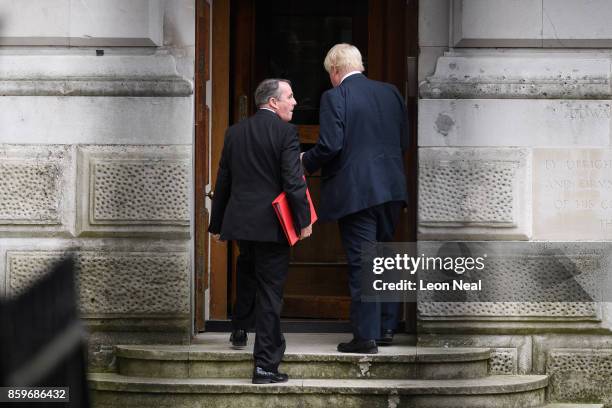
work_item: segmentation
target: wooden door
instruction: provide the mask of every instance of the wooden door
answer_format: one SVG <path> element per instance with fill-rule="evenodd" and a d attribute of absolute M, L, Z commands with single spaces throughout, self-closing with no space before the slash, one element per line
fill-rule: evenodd
<path fill-rule="evenodd" d="M 194 190 L 195 194 L 194 205 L 195 235 L 194 240 L 195 292 L 195 319 L 194 326 L 196 332 L 204 330 L 204 323 L 205 291 L 208 285 L 208 235 L 207 230 L 209 214 L 206 208 L 205 195 L 206 187 L 209 181 L 208 172 L 209 132 L 209 114 L 210 110 L 206 103 L 206 83 L 209 79 L 209 49 L 210 27 L 210 6 L 206 0 L 196 0 L 196 7 L 195 93 L 194 97 L 195 117 L 195 143 Z"/>
<path fill-rule="evenodd" d="M 311 1 L 273 0 L 262 1 L 248 0 L 232 0 L 230 10 L 230 73 L 229 77 L 230 122 L 234 123 L 254 113 L 253 92 L 259 81 L 269 77 L 290 79 L 298 104 L 294 112 L 292 123 L 298 125 L 303 150 L 307 150 L 318 139 L 318 111 L 320 95 L 332 86 L 322 64 L 328 49 L 338 42 L 348 42 L 357 46 L 363 54 L 367 74 L 370 78 L 395 83 L 401 91 L 406 91 L 406 0 L 315 0 Z M 300 243 L 292 251 L 289 275 L 285 291 L 284 318 L 348 319 L 350 302 L 346 268 L 346 259 L 342 248 L 336 223 L 316 223 L 311 238 Z M 307 179 L 315 204 L 319 202 L 320 178 L 317 173 Z M 413 236 L 414 220 L 403 223 L 397 235 L 408 241 Z M 228 284 L 231 299 L 235 293 L 233 287 L 235 268 L 230 268 Z M 238 250 L 234 247 L 230 259 L 235 259 Z M 228 307 L 234 302 L 228 299 Z"/>

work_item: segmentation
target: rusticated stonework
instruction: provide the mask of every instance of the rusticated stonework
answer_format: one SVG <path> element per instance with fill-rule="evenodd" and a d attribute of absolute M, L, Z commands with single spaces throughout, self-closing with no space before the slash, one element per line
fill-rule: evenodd
<path fill-rule="evenodd" d="M 102 161 L 93 163 L 92 186 L 93 198 L 90 223 L 95 224 L 104 224 L 113 223 L 117 224 L 144 223 L 170 223 L 187 224 L 189 219 L 189 170 L 187 162 L 169 161 L 125 160 L 127 161 Z"/>
<path fill-rule="evenodd" d="M 186 252 L 121 252 L 83 251 L 75 254 L 77 270 L 77 286 L 79 294 L 80 310 L 85 314 L 120 314 L 124 315 L 153 314 L 166 314 L 189 313 L 189 258 Z M 7 253 L 8 293 L 13 296 L 26 289 L 54 263 L 62 256 L 59 252 L 25 252 L 15 251 Z"/>
<path fill-rule="evenodd" d="M 513 375 L 517 374 L 517 350 L 514 348 L 507 348 L 505 349 L 494 349 L 491 353 L 491 357 L 489 361 L 489 373 L 492 375 Z"/>
<path fill-rule="evenodd" d="M 589 402 L 600 401 L 608 406 L 612 401 L 612 358 L 612 349 L 552 349 L 549 354 L 547 361 L 546 372 L 550 377 L 548 390 L 551 400 L 556 401 Z"/>
<path fill-rule="evenodd" d="M 77 221 L 78 233 L 83 236 L 144 236 L 187 237 L 189 233 L 191 177 L 191 146 L 81 146 L 79 150 L 79 158 L 78 162 L 80 177 L 77 195 L 79 201 Z"/>
<path fill-rule="evenodd" d="M 421 163 L 419 171 L 419 198 L 420 224 L 425 225 L 482 224 L 515 225 L 513 196 L 515 188 L 514 183 L 518 162 L 508 162 L 486 163 L 479 161 L 474 161 L 452 160 L 454 161 L 429 162 Z"/>
<path fill-rule="evenodd" d="M 56 163 L 34 162 L 8 162 L 0 159 L 0 224 L 61 224 L 60 203 L 60 166 Z"/>
<path fill-rule="evenodd" d="M 418 206 L 419 238 L 424 240 L 475 239 L 527 239 L 531 233 L 530 211 L 531 193 L 528 187 L 528 177 L 530 173 L 530 154 L 526 149 L 508 148 L 468 148 L 432 147 L 419 149 L 419 202 Z M 435 126 L 446 126 L 442 121 Z"/>
<path fill-rule="evenodd" d="M 597 318 L 599 309 L 596 303 L 567 302 L 461 302 L 418 302 L 418 309 L 421 317 L 457 317 L 461 316 L 470 317 L 504 317 L 508 316 L 527 317 L 540 317 L 559 318 L 574 317 Z"/>
<path fill-rule="evenodd" d="M 22 145 L 0 144 L 0 235 L 7 237 L 20 236 L 67 235 L 73 230 L 73 219 L 71 215 L 73 204 L 73 192 L 71 188 L 74 182 L 73 150 L 71 146 L 49 145 Z"/>

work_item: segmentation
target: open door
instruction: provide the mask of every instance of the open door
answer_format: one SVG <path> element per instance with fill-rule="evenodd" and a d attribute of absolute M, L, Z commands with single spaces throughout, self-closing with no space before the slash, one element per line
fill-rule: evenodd
<path fill-rule="evenodd" d="M 253 92 L 262 79 L 271 77 L 290 79 L 298 104 L 294 112 L 292 123 L 298 126 L 303 150 L 307 149 L 318 140 L 318 115 L 320 95 L 332 86 L 322 64 L 328 49 L 338 42 L 348 42 L 357 46 L 362 52 L 368 77 L 393 83 L 403 92 L 407 91 L 407 66 L 408 48 L 406 36 L 412 34 L 416 45 L 416 24 L 413 28 L 414 33 L 405 26 L 409 13 L 417 13 L 403 0 L 319 0 L 303 1 L 269 0 L 265 1 L 245 0 L 231 0 L 230 5 L 229 120 L 232 124 L 254 113 Z M 285 290 L 284 318 L 348 320 L 350 301 L 346 269 L 346 261 L 336 223 L 316 223 L 311 238 L 302 242 L 292 250 L 289 274 Z M 224 278 L 227 286 L 212 284 L 213 297 L 227 293 L 226 317 L 230 315 L 235 293 L 233 286 L 235 270 L 232 266 L 238 249 L 229 247 L 229 270 Z M 398 237 L 405 241 L 414 240 L 416 219 L 406 213 L 398 231 Z M 307 181 L 316 206 L 319 200 L 321 177 L 316 174 L 308 177 Z M 412 199 L 416 203 L 415 181 L 409 187 Z M 408 163 L 407 172 L 412 172 L 414 163 Z M 213 274 L 220 274 L 221 270 L 213 268 Z"/>

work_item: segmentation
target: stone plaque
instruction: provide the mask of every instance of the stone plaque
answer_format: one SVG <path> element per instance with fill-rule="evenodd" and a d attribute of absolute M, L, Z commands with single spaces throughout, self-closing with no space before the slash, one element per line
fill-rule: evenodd
<path fill-rule="evenodd" d="M 533 186 L 534 196 L 533 207 L 534 239 L 559 240 L 612 240 L 612 149 L 583 148 L 581 149 L 534 149 L 533 158 L 534 179 Z"/>

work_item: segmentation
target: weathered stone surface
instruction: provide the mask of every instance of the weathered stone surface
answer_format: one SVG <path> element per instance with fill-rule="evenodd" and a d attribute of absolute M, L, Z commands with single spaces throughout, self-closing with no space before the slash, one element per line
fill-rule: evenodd
<path fill-rule="evenodd" d="M 6 236 L 64 234 L 70 233 L 74 227 L 71 215 L 75 214 L 72 207 L 74 200 L 71 185 L 74 181 L 73 150 L 68 146 L 0 145 L 0 233 Z"/>
<path fill-rule="evenodd" d="M 594 146 L 610 146 L 610 102 L 598 100 L 539 100 L 493 99 L 462 99 L 458 100 L 438 99 L 420 99 L 419 104 L 419 143 L 420 147 L 437 146 L 548 146 L 560 147 L 581 145 Z"/>
<path fill-rule="evenodd" d="M 420 48 L 425 47 L 449 47 L 449 36 L 450 0 L 430 0 L 420 4 L 419 11 L 419 22 L 418 26 L 419 32 L 418 38 Z"/>
<path fill-rule="evenodd" d="M 117 344 L 127 345 L 132 344 L 153 344 L 160 345 L 171 344 L 176 346 L 189 343 L 191 336 L 191 317 L 187 315 L 181 319 L 177 317 L 165 319 L 154 318 L 152 315 L 148 318 L 114 320 L 114 328 L 104 324 L 108 318 L 101 324 L 102 320 L 87 318 L 83 319 L 89 333 L 87 339 L 88 361 L 88 372 L 117 372 L 117 359 L 114 351 Z"/>
<path fill-rule="evenodd" d="M 514 348 L 508 348 L 506 349 L 496 349 L 492 351 L 491 358 L 489 362 L 489 370 L 490 374 L 495 375 L 517 375 L 517 350 Z"/>
<path fill-rule="evenodd" d="M 85 3 L 78 0 L 70 0 L 70 45 L 75 46 L 163 46 L 163 0 L 131 0 L 127 3 L 120 0 L 89 0 Z"/>
<path fill-rule="evenodd" d="M 304 406 L 315 407 L 333 406 L 362 407 L 380 407 L 399 406 L 413 408 L 455 408 L 462 407 L 485 408 L 496 404 L 500 406 L 537 407 L 544 403 L 544 388 L 548 382 L 546 376 L 493 376 L 482 379 L 466 380 L 328 380 L 291 380 L 284 384 L 252 385 L 248 379 L 149 379 L 108 374 L 91 374 L 90 385 L 94 391 L 94 407 L 111 407 L 120 401 L 125 405 L 136 407 L 160 406 L 169 405 L 185 407 L 201 407 L 204 399 L 209 406 L 223 407 L 264 406 L 269 407 Z"/>
<path fill-rule="evenodd" d="M 1 50 L 3 64 L 0 67 L 0 77 L 4 80 L 8 81 L 29 80 L 33 81 L 78 79 L 123 80 L 173 78 L 180 78 L 176 65 L 176 57 L 165 52 L 141 54 L 108 50 L 102 58 L 88 51 L 69 50 L 59 53 L 34 53 L 12 52 L 8 50 Z"/>
<path fill-rule="evenodd" d="M 189 261 L 188 254 L 184 252 L 164 252 L 80 251 L 76 253 L 77 281 L 80 309 L 86 315 L 105 315 L 174 314 L 189 313 Z M 7 255 L 7 291 L 9 295 L 16 295 L 28 287 L 61 257 L 61 253 L 38 251 L 34 252 L 10 251 Z"/>
<path fill-rule="evenodd" d="M 177 72 L 177 61 L 172 55 L 154 54 L 150 55 L 110 54 L 102 58 L 89 54 L 84 55 L 76 53 L 69 55 L 52 55 L 12 54 L 2 55 L 3 63 L 0 67 L 0 96 L 136 96 L 183 97 L 190 96 L 193 92 L 192 83 Z"/>
<path fill-rule="evenodd" d="M 418 59 L 418 76 L 419 88 L 419 92 L 422 97 L 427 83 L 421 83 L 429 77 L 433 75 L 435 71 L 438 59 L 448 50 L 447 46 L 434 47 L 432 46 L 421 46 Z"/>
<path fill-rule="evenodd" d="M 552 351 L 565 349 L 582 350 L 612 349 L 612 336 L 609 331 L 601 331 L 597 334 L 573 333 L 563 334 L 559 333 L 539 334 L 533 336 L 533 351 L 534 355 L 533 364 L 533 372 L 539 374 L 547 374 L 548 356 Z"/>
<path fill-rule="evenodd" d="M 532 374 L 532 338 L 528 335 L 506 335 L 498 334 L 494 335 L 480 334 L 459 335 L 450 332 L 447 334 L 423 334 L 419 336 L 419 344 L 424 346 L 452 348 L 459 347 L 487 347 L 491 349 L 491 358 L 489 362 L 489 373 L 494 375 L 511 374 Z"/>
<path fill-rule="evenodd" d="M 68 45 L 70 11 L 70 0 L 37 0 L 25 3 L 18 0 L 1 0 L 0 5 L 0 13 L 3 17 L 3 26 L 0 41 L 1 45 L 19 44 L 42 45 Z M 29 16 L 25 18 L 19 16 Z"/>
<path fill-rule="evenodd" d="M 545 18 L 543 20 L 543 38 L 545 47 L 609 47 L 612 43 L 612 31 L 609 22 L 612 17 L 612 4 L 605 0 L 543 0 L 542 4 Z"/>
<path fill-rule="evenodd" d="M 163 24 L 163 2 L 159 0 L 132 0 L 126 3 L 115 0 L 89 0 L 85 2 L 77 0 L 34 0 L 27 3 L 11 0 L 3 0 L 0 4 L 0 13 L 3 17 L 3 31 L 0 37 L 0 45 L 15 45 L 110 46 L 162 46 Z M 24 20 L 24 15 L 29 17 Z"/>
<path fill-rule="evenodd" d="M 543 53 L 528 53 L 516 50 L 500 51 L 467 51 L 449 52 L 438 59 L 435 65 L 435 72 L 420 85 L 421 98 L 430 99 L 585 99 L 611 99 L 609 75 L 610 55 L 605 53 L 561 53 L 552 51 Z"/>
<path fill-rule="evenodd" d="M 612 9 L 606 0 L 529 0 L 515 1 L 493 0 L 458 0 L 453 2 L 453 43 L 455 47 L 545 47 L 566 48 L 577 47 L 602 48 L 610 46 L 612 33 L 607 23 L 612 15 Z"/>
<path fill-rule="evenodd" d="M 592 402 L 600 401 L 607 405 L 612 403 L 612 383 L 610 379 L 612 375 L 612 349 L 554 349 L 549 352 L 546 370 L 550 377 L 550 382 L 548 392 L 552 401 Z"/>
<path fill-rule="evenodd" d="M 0 121 L 3 125 L 0 141 L 19 144 L 26 142 L 33 144 L 125 144 L 146 145 L 191 144 L 193 128 L 193 100 L 189 97 L 156 98 L 138 97 L 64 97 L 9 96 L 0 98 Z"/>
<path fill-rule="evenodd" d="M 541 0 L 523 0 L 519 2 L 514 1 L 510 2 L 503 0 L 455 0 L 453 4 L 453 46 L 458 47 L 527 47 L 542 46 L 542 5 Z"/>
<path fill-rule="evenodd" d="M 463 303 L 457 302 L 421 302 L 418 306 L 419 312 L 422 317 L 431 316 L 464 316 L 497 317 L 520 316 L 560 318 L 573 317 L 595 317 L 599 314 L 597 305 L 593 303 L 577 302 L 566 303 L 556 302 L 540 302 L 536 303 L 530 302 L 467 302 Z"/>
<path fill-rule="evenodd" d="M 168 234 L 188 237 L 190 216 L 191 166 L 190 146 L 87 146 L 79 149 L 80 182 L 78 192 L 79 201 L 78 230 L 81 235 L 155 235 Z"/>
<path fill-rule="evenodd" d="M 191 83 L 185 80 L 178 78 L 132 79 L 103 79 L 87 78 L 81 79 L 51 80 L 47 79 L 41 80 L 26 80 L 0 81 L 0 96 L 127 96 L 136 97 L 140 96 L 153 97 L 178 97 L 191 95 L 193 91 Z"/>
<path fill-rule="evenodd" d="M 523 149 L 478 149 L 420 148 L 419 153 L 419 239 L 468 239 L 472 238 L 493 239 L 510 238 L 527 239 L 530 235 L 530 191 L 527 184 L 527 178 L 530 173 L 529 152 Z M 440 128 L 447 126 L 441 119 L 436 126 Z"/>
<path fill-rule="evenodd" d="M 533 185 L 534 197 L 534 238 L 540 240 L 612 240 L 612 176 L 610 176 L 612 168 L 612 150 L 587 148 L 579 149 L 551 149 L 534 149 L 533 157 L 534 175 Z"/>
<path fill-rule="evenodd" d="M 487 363 L 490 356 L 489 348 L 444 348 L 414 347 L 405 345 L 407 336 L 397 335 L 392 346 L 379 348 L 379 354 L 373 355 L 344 354 L 335 351 L 335 346 L 345 335 L 321 334 L 315 336 L 308 334 L 287 333 L 286 337 L 288 346 L 280 369 L 292 378 L 368 379 L 464 379 L 485 377 L 487 373 Z M 226 333 L 206 333 L 198 335 L 197 343 L 190 346 L 118 346 L 116 352 L 120 374 L 135 377 L 180 378 L 249 378 L 253 369 L 252 340 L 245 351 L 232 350 L 228 346 Z"/>

